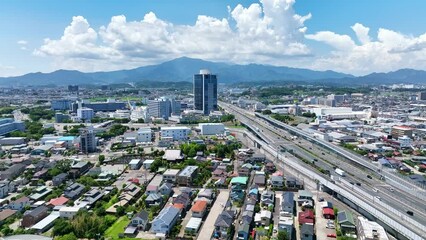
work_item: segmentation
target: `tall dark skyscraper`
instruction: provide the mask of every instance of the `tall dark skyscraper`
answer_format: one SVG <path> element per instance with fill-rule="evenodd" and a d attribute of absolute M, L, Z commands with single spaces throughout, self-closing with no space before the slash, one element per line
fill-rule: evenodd
<path fill-rule="evenodd" d="M 204 115 L 208 115 L 210 112 L 218 109 L 217 100 L 217 76 L 210 73 L 208 70 L 202 69 L 199 74 L 194 74 L 193 83 L 194 105 L 194 109 L 203 111 Z"/>

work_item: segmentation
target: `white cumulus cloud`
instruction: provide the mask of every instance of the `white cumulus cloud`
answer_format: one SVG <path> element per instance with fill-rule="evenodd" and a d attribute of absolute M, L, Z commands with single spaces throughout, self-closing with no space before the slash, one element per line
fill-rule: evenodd
<path fill-rule="evenodd" d="M 338 71 L 351 73 L 359 75 L 366 74 L 373 72 L 386 72 L 404 68 L 426 69 L 426 33 L 417 37 L 413 36 L 409 36 L 392 30 L 381 28 L 377 31 L 376 40 L 372 40 L 369 35 L 369 28 L 362 25 L 357 23 L 351 27 L 360 43 L 356 44 L 354 40 L 347 35 L 342 35 L 332 32 L 318 32 L 314 34 L 306 35 L 306 38 L 325 43 L 334 49 L 329 54 L 322 56 L 318 56 L 308 67 L 320 70 L 325 70 L 330 69 Z"/>
<path fill-rule="evenodd" d="M 301 16 L 295 13 L 293 8 L 294 0 L 261 0 L 259 4 L 255 3 L 245 7 L 238 5 L 234 8 L 228 7 L 229 19 L 219 19 L 211 16 L 199 15 L 195 23 L 187 25 L 177 25 L 159 18 L 152 12 L 147 13 L 141 21 L 128 21 L 124 15 L 113 16 L 108 24 L 96 30 L 90 26 L 89 21 L 81 15 L 73 17 L 71 24 L 65 28 L 63 35 L 60 39 L 54 39 L 46 38 L 43 45 L 36 49 L 33 53 L 38 56 L 46 56 L 54 58 L 56 66 L 82 70 L 108 70 L 133 67 L 160 62 L 174 58 L 184 56 L 213 60 L 241 63 L 253 62 L 275 64 L 285 64 L 290 57 L 310 56 L 310 49 L 303 43 L 306 29 L 304 22 L 312 17 L 311 15 Z"/>

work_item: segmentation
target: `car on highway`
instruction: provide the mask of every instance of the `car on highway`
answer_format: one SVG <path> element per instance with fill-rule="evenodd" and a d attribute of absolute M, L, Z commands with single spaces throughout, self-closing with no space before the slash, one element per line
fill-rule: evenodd
<path fill-rule="evenodd" d="M 389 190 L 392 192 L 394 192 L 394 189 L 391 187 Z"/>
<path fill-rule="evenodd" d="M 367 175 L 367 178 L 372 179 L 372 176 L 371 175 Z"/>
<path fill-rule="evenodd" d="M 327 234 L 327 237 L 332 238 L 336 238 L 336 234 Z"/>
<path fill-rule="evenodd" d="M 412 216 L 415 214 L 411 211 L 409 210 L 405 212 L 409 215 Z"/>
<path fill-rule="evenodd" d="M 323 152 L 320 154 L 325 155 L 325 153 Z"/>
<path fill-rule="evenodd" d="M 361 186 L 361 183 L 357 182 L 356 184 L 357 186 Z"/>

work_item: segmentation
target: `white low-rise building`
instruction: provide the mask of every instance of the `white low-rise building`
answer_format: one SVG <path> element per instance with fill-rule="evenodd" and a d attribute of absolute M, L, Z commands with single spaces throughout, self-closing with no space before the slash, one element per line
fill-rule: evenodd
<path fill-rule="evenodd" d="M 225 130 L 225 128 L 224 124 L 220 123 L 201 123 L 199 124 L 199 128 L 200 130 L 202 135 L 212 135 L 223 134 Z"/>
<path fill-rule="evenodd" d="M 171 139 L 175 141 L 178 140 L 184 140 L 188 139 L 188 137 L 191 131 L 191 129 L 187 127 L 161 127 L 161 132 L 160 132 L 162 140 L 163 139 Z"/>
<path fill-rule="evenodd" d="M 137 135 L 136 138 L 137 142 L 143 142 L 147 143 L 152 142 L 153 134 L 151 128 L 147 127 L 143 128 L 141 128 L 137 131 Z"/>
<path fill-rule="evenodd" d="M 387 240 L 389 239 L 383 227 L 381 226 L 376 222 L 370 221 L 367 219 L 363 217 L 359 216 L 357 219 L 357 223 L 356 225 L 357 227 L 358 239 L 363 240 Z"/>
<path fill-rule="evenodd" d="M 59 216 L 62 218 L 66 218 L 71 219 L 77 214 L 80 209 L 79 207 L 62 207 L 59 211 Z"/>

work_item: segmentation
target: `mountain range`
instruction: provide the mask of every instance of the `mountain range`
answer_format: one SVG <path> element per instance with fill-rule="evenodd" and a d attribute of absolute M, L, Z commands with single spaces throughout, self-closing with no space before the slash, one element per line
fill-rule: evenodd
<path fill-rule="evenodd" d="M 190 82 L 194 73 L 198 73 L 200 69 L 208 69 L 213 73 L 217 74 L 220 83 L 256 82 L 269 81 L 282 81 L 319 83 L 352 84 L 381 84 L 404 83 L 426 83 L 426 71 L 409 69 L 402 69 L 397 71 L 386 73 L 373 73 L 368 75 L 357 77 L 347 74 L 331 71 L 316 71 L 307 69 L 255 64 L 240 65 L 217 62 L 203 61 L 205 60 L 182 57 L 156 65 L 145 66 L 128 70 L 122 70 L 106 72 L 98 72 L 86 73 L 74 70 L 59 70 L 49 73 L 31 73 L 20 76 L 0 78 L 0 86 L 31 86 L 52 85 L 61 86 L 73 84 L 82 85 L 90 84 L 94 85 L 147 82 L 176 82 L 185 81 Z"/>

